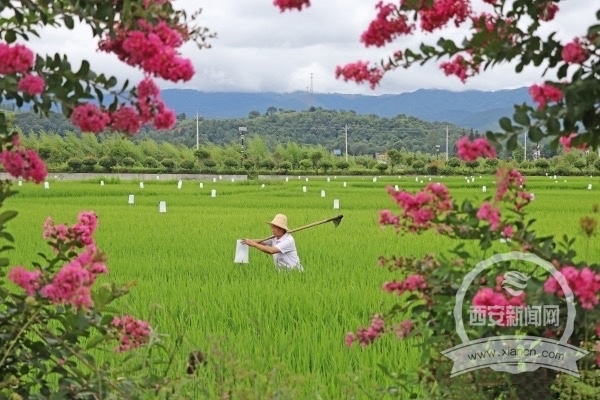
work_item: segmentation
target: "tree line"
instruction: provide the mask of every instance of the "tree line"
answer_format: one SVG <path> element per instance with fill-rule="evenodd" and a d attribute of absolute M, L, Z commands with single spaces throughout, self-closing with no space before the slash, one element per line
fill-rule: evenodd
<path fill-rule="evenodd" d="M 568 152 L 560 151 L 556 156 L 534 160 L 524 158 L 523 147 L 518 147 L 508 159 L 483 159 L 464 162 L 453 156 L 446 160 L 444 155 L 409 151 L 405 149 L 398 150 L 393 148 L 386 150 L 387 158 L 375 158 L 369 155 L 351 156 L 337 155 L 320 145 L 309 145 L 289 142 L 272 146 L 261 136 L 253 135 L 248 137 L 243 146 L 239 143 L 223 145 L 204 143 L 197 148 L 165 141 L 159 142 L 151 138 L 134 140 L 114 134 L 96 135 L 69 131 L 62 134 L 43 132 L 23 134 L 23 145 L 37 151 L 51 172 L 98 173 L 229 173 L 254 175 L 263 174 L 324 174 L 335 173 L 355 175 L 390 174 L 428 174 L 459 175 L 493 173 L 500 163 L 509 163 L 520 168 L 527 174 L 587 175 L 600 173 L 600 160 L 597 153 L 575 149 Z"/>

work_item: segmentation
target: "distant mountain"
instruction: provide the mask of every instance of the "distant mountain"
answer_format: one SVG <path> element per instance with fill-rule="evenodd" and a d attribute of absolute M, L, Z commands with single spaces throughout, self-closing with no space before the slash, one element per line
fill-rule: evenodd
<path fill-rule="evenodd" d="M 512 116 L 515 104 L 532 103 L 526 87 L 521 88 L 496 91 L 474 91 L 454 92 L 446 90 L 424 89 L 409 93 L 376 96 L 314 93 L 310 103 L 307 92 L 278 93 L 270 92 L 247 93 L 243 92 L 204 92 L 187 89 L 164 89 L 161 95 L 167 105 L 179 114 L 185 113 L 188 118 L 198 114 L 205 119 L 224 119 L 247 118 L 251 112 L 266 113 L 269 108 L 299 111 L 307 110 L 310 104 L 314 107 L 328 110 L 353 111 L 360 114 L 391 118 L 400 115 L 413 116 L 426 121 L 435 122 L 445 122 L 482 131 L 498 128 L 498 120 L 504 116 Z"/>

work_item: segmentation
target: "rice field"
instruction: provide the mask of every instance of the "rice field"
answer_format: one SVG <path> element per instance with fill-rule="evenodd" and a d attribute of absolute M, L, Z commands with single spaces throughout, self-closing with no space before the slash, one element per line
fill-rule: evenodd
<path fill-rule="evenodd" d="M 307 180 L 291 176 L 289 181 L 201 181 L 184 180 L 179 190 L 176 181 L 146 181 L 141 189 L 138 181 L 97 180 L 82 182 L 49 180 L 49 189 L 28 183 L 15 188 L 20 193 L 6 202 L 6 209 L 19 210 L 19 216 L 8 225 L 18 248 L 10 254 L 12 265 L 31 265 L 38 252 L 49 252 L 42 238 L 42 225 L 49 215 L 58 223 L 73 223 L 81 210 L 92 210 L 100 216 L 96 242 L 108 255 L 109 280 L 119 283 L 137 282 L 132 292 L 116 304 L 125 312 L 146 319 L 169 340 L 182 333 L 185 339 L 178 349 L 174 367 L 184 375 L 188 352 L 199 349 L 210 354 L 215 345 L 229 359 L 228 369 L 240 368 L 236 385 L 247 385 L 257 391 L 275 391 L 281 386 L 293 391 L 293 398 L 318 399 L 365 398 L 358 386 L 371 393 L 390 382 L 376 365 L 383 363 L 391 370 L 402 372 L 416 367 L 418 352 L 413 345 L 389 337 L 369 348 L 347 348 L 344 343 L 345 333 L 368 324 L 371 314 L 393 303 L 396 299 L 380 290 L 382 283 L 393 278 L 389 272 L 377 266 L 378 256 L 405 255 L 423 256 L 451 246 L 445 239 L 435 235 L 399 236 L 390 229 L 381 229 L 377 223 L 379 209 L 396 209 L 385 189 L 387 185 L 399 185 L 400 189 L 417 190 L 425 185 L 413 177 L 381 177 L 375 182 L 369 177 L 311 177 Z M 529 177 L 526 185 L 536 196 L 529 208 L 531 216 L 537 219 L 538 234 L 565 234 L 578 238 L 576 247 L 588 253 L 586 258 L 596 260 L 600 257 L 600 248 L 597 239 L 586 246 L 578 226 L 579 217 L 590 213 L 593 203 L 600 202 L 600 178 L 572 177 L 553 179 L 546 177 Z M 331 222 L 294 234 L 305 273 L 277 273 L 270 257 L 250 248 L 250 264 L 234 264 L 236 239 L 271 236 L 268 222 L 278 213 L 286 213 L 291 229 L 341 214 L 345 217 L 336 229 Z M 431 177 L 449 186 L 455 198 L 483 198 L 493 193 L 493 178 L 484 176 L 467 183 L 464 177 Z M 194 393 L 191 398 L 214 398 L 220 387 L 204 382 L 206 393 Z M 160 201 L 166 202 L 166 212 L 159 213 Z M 339 200 L 340 209 L 333 209 L 334 198 Z M 261 378 L 249 374 L 248 370 L 257 371 Z M 134 204 L 128 204 L 129 195 L 134 195 Z M 482 194 L 483 184 L 489 190 Z"/>

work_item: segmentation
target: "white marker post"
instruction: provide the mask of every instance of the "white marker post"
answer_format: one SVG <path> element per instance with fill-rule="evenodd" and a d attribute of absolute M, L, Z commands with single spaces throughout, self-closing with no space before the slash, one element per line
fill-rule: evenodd
<path fill-rule="evenodd" d="M 377 182 L 377 177 L 374 177 L 373 180 L 374 183 Z"/>
<path fill-rule="evenodd" d="M 398 192 L 399 190 L 399 186 L 397 185 L 395 185 L 395 191 Z"/>
<path fill-rule="evenodd" d="M 129 205 L 133 205 L 134 203 L 134 195 L 130 194 L 128 197 L 128 203 Z"/>
<path fill-rule="evenodd" d="M 182 187 L 182 180 L 179 180 L 177 185 L 177 189 L 181 189 Z"/>
<path fill-rule="evenodd" d="M 104 182 L 105 181 L 101 180 L 100 185 L 103 186 L 104 186 Z"/>
<path fill-rule="evenodd" d="M 482 192 L 485 193 L 486 193 L 487 189 L 486 186 L 482 186 Z"/>
<path fill-rule="evenodd" d="M 264 188 L 265 186 L 264 182 L 261 186 L 261 188 Z"/>
<path fill-rule="evenodd" d="M 202 188 L 204 187 L 202 182 L 200 182 L 199 187 Z"/>
<path fill-rule="evenodd" d="M 343 187 L 347 187 L 347 183 L 345 182 L 343 182 Z"/>
<path fill-rule="evenodd" d="M 334 199 L 333 204 L 333 209 L 338 209 L 340 208 L 339 199 Z"/>
<path fill-rule="evenodd" d="M 322 198 L 327 197 L 325 195 L 325 191 L 323 190 L 321 190 L 321 196 Z"/>
<path fill-rule="evenodd" d="M 304 186 L 303 185 L 302 190 L 305 194 L 307 192 L 307 188 L 308 187 Z"/>
<path fill-rule="evenodd" d="M 18 182 L 18 186 L 22 186 L 22 182 L 20 179 Z"/>
<path fill-rule="evenodd" d="M 588 190 L 592 190 L 592 184 L 588 184 Z"/>
<path fill-rule="evenodd" d="M 44 182 L 44 187 L 45 189 L 49 189 L 49 182 L 47 181 Z"/>
<path fill-rule="evenodd" d="M 144 188 L 144 184 L 145 183 L 141 182 L 139 184 L 140 189 L 143 189 Z"/>
<path fill-rule="evenodd" d="M 211 192 L 211 196 L 212 198 L 216 198 L 216 189 L 212 189 Z"/>
<path fill-rule="evenodd" d="M 327 182 L 330 182 L 330 178 L 328 176 L 327 178 Z"/>
<path fill-rule="evenodd" d="M 159 206 L 159 213 L 166 213 L 167 211 L 166 206 L 166 202 L 164 201 L 160 201 Z"/>

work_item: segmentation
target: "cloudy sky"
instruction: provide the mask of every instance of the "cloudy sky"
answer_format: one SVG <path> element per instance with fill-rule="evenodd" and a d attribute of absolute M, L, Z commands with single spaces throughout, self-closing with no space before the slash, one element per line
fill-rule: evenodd
<path fill-rule="evenodd" d="M 375 0 L 313 0 L 311 7 L 302 11 L 280 13 L 270 0 L 174 0 L 174 5 L 192 12 L 201 7 L 203 11 L 198 22 L 217 34 L 217 38 L 211 40 L 212 48 L 199 50 L 195 45 L 187 44 L 182 48 L 182 54 L 192 60 L 197 73 L 192 81 L 178 84 L 157 80 L 162 88 L 188 88 L 206 92 L 257 91 L 289 92 L 296 91 L 307 91 L 312 83 L 314 93 L 356 93 L 374 95 L 409 92 L 422 88 L 433 88 L 455 90 L 493 90 L 513 88 L 532 84 L 541 80 L 541 70 L 530 68 L 517 75 L 511 66 L 497 67 L 463 84 L 456 77 L 445 77 L 436 63 L 393 71 L 384 78 L 379 88 L 372 90 L 367 86 L 335 79 L 335 67 L 359 60 L 379 61 L 397 49 L 417 45 L 423 41 L 434 43 L 439 35 L 414 35 L 398 41 L 384 49 L 366 49 L 358 39 L 375 15 Z M 82 59 L 90 60 L 94 69 L 123 79 L 140 80 L 142 73 L 117 61 L 115 56 L 97 52 L 95 43 L 88 27 L 79 27 L 75 31 L 59 30 L 43 31 L 42 38 L 31 43 L 34 51 L 52 54 L 59 52 L 67 54 L 77 68 Z M 595 22 L 596 0 L 567 0 L 560 3 L 561 10 L 554 21 L 546 26 L 543 32 L 558 31 L 558 37 L 566 41 L 583 34 L 588 26 Z M 461 38 L 461 32 L 455 29 L 444 31 L 444 37 Z"/>

